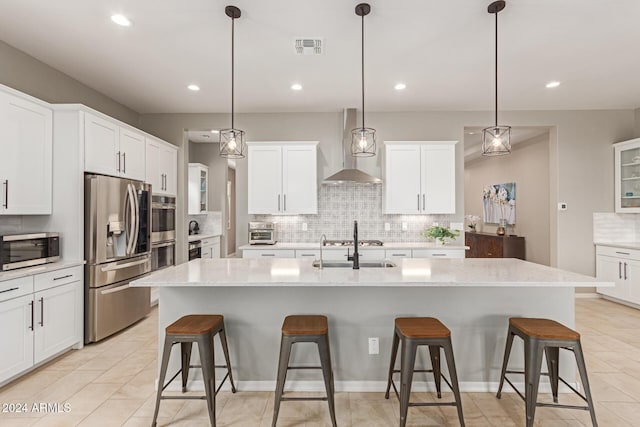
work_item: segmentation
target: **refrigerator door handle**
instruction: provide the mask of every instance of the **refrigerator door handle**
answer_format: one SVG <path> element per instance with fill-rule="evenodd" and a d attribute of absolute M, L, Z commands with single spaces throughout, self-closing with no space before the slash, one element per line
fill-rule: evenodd
<path fill-rule="evenodd" d="M 134 241 L 132 247 L 132 254 L 134 254 L 136 250 L 140 231 L 140 207 L 138 199 L 135 188 L 132 184 L 132 192 L 134 204 L 134 214 L 135 212 L 134 221 L 134 225 L 135 223 L 134 230 Z"/>
<path fill-rule="evenodd" d="M 147 263 L 149 261 L 146 257 L 145 259 L 135 261 L 122 264 L 111 265 L 104 267 L 103 266 L 100 270 L 103 272 L 115 271 L 118 270 L 143 264 Z"/>
<path fill-rule="evenodd" d="M 126 255 L 129 256 L 133 253 L 134 233 L 135 233 L 134 224 L 135 207 L 134 203 L 131 189 L 132 185 L 129 183 L 127 186 L 127 195 L 126 200 L 127 205 L 125 209 L 128 209 L 129 215 L 129 220 L 127 226 L 127 242 Z"/>

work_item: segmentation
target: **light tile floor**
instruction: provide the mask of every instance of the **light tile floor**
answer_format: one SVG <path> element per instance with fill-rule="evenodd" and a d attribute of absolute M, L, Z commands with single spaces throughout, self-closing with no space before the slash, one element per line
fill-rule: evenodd
<path fill-rule="evenodd" d="M 33 403 L 69 403 L 70 411 L 66 413 L 29 412 L 25 413 L 0 413 L 0 426 L 128 426 L 150 426 L 154 405 L 154 380 L 156 375 L 157 315 L 155 310 L 148 318 L 108 340 L 68 353 L 14 382 L 0 389 L 0 404 L 25 403 L 31 410 Z M 581 334 L 600 427 L 640 426 L 640 311 L 599 299 L 578 299 L 576 306 L 577 328 Z M 384 427 L 398 425 L 398 404 L 396 399 L 385 400 L 382 393 L 336 393 L 338 425 L 342 427 Z M 491 393 L 464 393 L 462 397 L 466 426 L 524 426 L 524 405 L 514 393 L 506 393 L 500 401 Z M 218 426 L 253 427 L 270 426 L 273 408 L 273 392 L 240 392 L 234 395 L 222 391 L 218 396 Z M 278 427 L 317 427 L 330 425 L 326 402 L 287 402 L 282 404 Z M 205 401 L 162 401 L 158 426 L 205 426 L 209 424 Z M 458 426 L 454 407 L 410 408 L 408 426 Z M 584 411 L 538 408 L 536 416 L 536 426 L 590 426 L 589 414 Z M 434 401 L 433 393 L 414 393 L 412 400 Z M 562 394 L 561 401 L 573 404 L 582 403 L 577 397 Z"/>

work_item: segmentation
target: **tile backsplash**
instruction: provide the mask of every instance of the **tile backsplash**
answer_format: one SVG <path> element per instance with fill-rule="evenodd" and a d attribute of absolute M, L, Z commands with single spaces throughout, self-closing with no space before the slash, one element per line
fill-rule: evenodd
<path fill-rule="evenodd" d="M 199 230 L 199 234 L 204 235 L 222 235 L 222 213 L 219 211 L 211 211 L 196 215 L 188 215 L 187 222 L 187 231 L 188 229 L 188 225 L 191 220 L 194 220 L 198 222 Z"/>
<path fill-rule="evenodd" d="M 0 219 L 0 234 L 17 234 L 23 232 L 23 220 L 22 216 L 2 216 Z"/>
<path fill-rule="evenodd" d="M 612 243 L 635 242 L 640 241 L 640 215 L 636 214 L 597 213 L 593 213 L 593 237 L 594 243 Z"/>
<path fill-rule="evenodd" d="M 415 242 L 424 241 L 420 233 L 434 223 L 447 226 L 456 218 L 452 215 L 393 215 L 383 214 L 382 203 L 382 185 L 349 184 L 319 186 L 318 215 L 254 215 L 252 220 L 273 222 L 277 224 L 277 241 L 282 242 L 317 242 L 324 233 L 328 239 L 353 239 L 353 221 L 358 220 L 359 239 L 377 239 L 389 242 Z M 389 223 L 391 229 L 385 232 L 385 223 Z M 406 223 L 407 230 L 402 230 L 402 223 Z M 307 230 L 303 231 L 303 223 L 307 223 Z M 457 239 L 463 241 L 463 236 Z"/>

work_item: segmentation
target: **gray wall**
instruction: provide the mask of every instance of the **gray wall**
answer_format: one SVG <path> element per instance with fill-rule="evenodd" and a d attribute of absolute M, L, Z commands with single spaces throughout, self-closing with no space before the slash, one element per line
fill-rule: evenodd
<path fill-rule="evenodd" d="M 640 137 L 640 108 L 639 108 L 634 111 L 635 115 L 635 131 L 634 136 L 636 137 Z"/>
<path fill-rule="evenodd" d="M 483 216 L 482 191 L 486 185 L 510 182 L 516 182 L 516 218 L 515 233 L 525 237 L 526 260 L 546 265 L 550 263 L 550 206 L 549 135 L 547 134 L 515 145 L 511 155 L 503 157 L 482 157 L 465 163 L 465 213 Z M 492 233 L 496 231 L 497 225 L 481 224 L 482 231 Z"/>
<path fill-rule="evenodd" d="M 550 137 L 550 181 L 552 200 L 567 202 L 569 209 L 558 214 L 552 201 L 550 208 L 551 217 L 550 230 L 551 241 L 550 264 L 576 272 L 593 275 L 595 271 L 594 250 L 592 239 L 592 212 L 613 212 L 613 157 L 610 144 L 632 138 L 635 130 L 635 112 L 631 110 L 588 111 L 514 111 L 502 113 L 501 122 L 516 126 L 540 126 L 557 127 Z M 341 152 L 342 112 L 331 113 L 296 113 L 240 114 L 236 116 L 237 126 L 246 131 L 248 140 L 320 140 L 318 175 L 320 179 L 341 168 Z M 492 121 L 491 112 L 381 112 L 368 114 L 367 123 L 378 130 L 378 141 L 391 140 L 464 140 L 464 126 L 483 126 Z M 182 145 L 184 129 L 202 129 L 227 127 L 231 118 L 227 114 L 153 114 L 141 116 L 140 123 L 142 129 L 178 145 Z M 237 164 L 237 245 L 246 243 L 247 205 L 247 162 L 241 159 Z M 457 164 L 459 168 L 457 176 L 457 211 L 461 218 L 464 213 L 463 143 L 457 147 Z M 381 155 L 359 163 L 363 170 L 381 176 Z M 183 176 L 182 189 L 186 192 L 186 181 Z"/>
<path fill-rule="evenodd" d="M 50 103 L 81 103 L 134 126 L 138 125 L 139 114 L 105 95 L 15 48 L 0 40 L 0 83 L 8 86 Z"/>

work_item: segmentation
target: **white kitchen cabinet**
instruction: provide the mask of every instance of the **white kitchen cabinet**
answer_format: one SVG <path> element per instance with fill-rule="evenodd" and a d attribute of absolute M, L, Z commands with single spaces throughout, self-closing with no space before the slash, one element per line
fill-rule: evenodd
<path fill-rule="evenodd" d="M 597 292 L 607 296 L 612 297 L 624 302 L 640 305 L 640 250 L 597 245 L 596 248 L 596 275 L 598 279 L 614 282 L 616 287 L 598 287 Z"/>
<path fill-rule="evenodd" d="M 442 249 L 430 248 L 428 249 L 412 249 L 412 257 L 415 258 L 465 258 L 465 249 Z"/>
<path fill-rule="evenodd" d="M 139 180 L 143 181 L 145 177 L 145 137 L 141 132 L 121 126 L 114 120 L 110 120 L 86 112 L 84 113 L 85 145 L 85 171 L 90 172 Z"/>
<path fill-rule="evenodd" d="M 295 250 L 291 249 L 252 249 L 248 250 L 244 249 L 243 252 L 243 258 L 295 258 Z"/>
<path fill-rule="evenodd" d="M 455 213 L 455 197 L 456 193 L 455 176 L 455 145 L 458 141 L 434 141 L 416 142 L 386 141 L 385 148 L 384 213 L 389 214 L 450 214 Z"/>
<path fill-rule="evenodd" d="M 412 253 L 411 249 L 394 249 L 390 250 L 385 250 L 385 259 L 394 260 L 392 259 L 412 258 Z"/>
<path fill-rule="evenodd" d="M 177 147 L 155 138 L 145 137 L 146 151 L 145 155 L 146 161 L 146 177 L 145 181 L 151 184 L 153 194 L 177 196 Z"/>
<path fill-rule="evenodd" d="M 295 256 L 296 258 L 305 259 L 310 259 L 314 260 L 316 259 L 320 260 L 320 249 L 305 249 L 307 250 L 300 249 L 296 249 L 295 252 Z M 323 258 L 326 251 L 324 249 L 323 254 Z"/>
<path fill-rule="evenodd" d="M 201 241 L 201 258 L 209 259 L 213 259 L 220 258 L 220 236 L 215 236 L 215 237 L 203 239 Z"/>
<path fill-rule="evenodd" d="M 0 92 L 0 179 L 2 186 L 1 192 L 0 215 L 52 214 L 52 155 L 53 121 L 52 110 L 43 103 L 40 103 L 8 93 Z"/>
<path fill-rule="evenodd" d="M 0 384 L 26 371 L 71 347 L 82 343 L 83 335 L 82 327 L 83 323 L 83 266 L 78 266 L 12 280 L 0 282 L 0 322 L 3 326 L 0 331 Z"/>
<path fill-rule="evenodd" d="M 640 138 L 614 144 L 615 183 L 615 211 L 619 213 L 640 213 Z"/>
<path fill-rule="evenodd" d="M 208 211 L 208 174 L 209 168 L 205 165 L 197 163 L 189 163 L 188 178 L 188 214 L 195 215 Z"/>
<path fill-rule="evenodd" d="M 317 142 L 248 142 L 248 214 L 317 214 Z"/>

